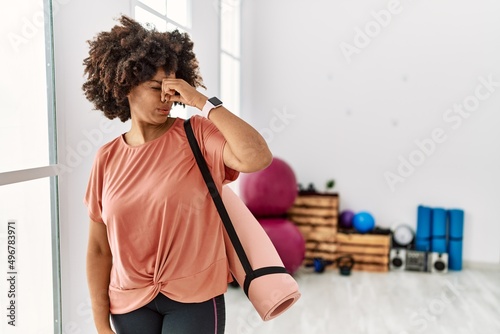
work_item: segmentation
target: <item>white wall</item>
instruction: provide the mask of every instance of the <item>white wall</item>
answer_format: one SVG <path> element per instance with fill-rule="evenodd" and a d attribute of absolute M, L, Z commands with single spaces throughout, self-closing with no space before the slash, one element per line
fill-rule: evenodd
<path fill-rule="evenodd" d="M 84 97 L 81 88 L 84 81 L 82 61 L 88 54 L 87 41 L 100 31 L 109 29 L 117 22 L 113 20 L 123 14 L 131 15 L 131 5 L 129 0 L 110 1 L 84 0 L 60 1 L 60 8 L 54 17 L 55 25 L 55 50 L 58 126 L 59 162 L 69 168 L 63 170 L 60 180 L 60 215 L 61 237 L 62 287 L 63 319 L 63 334 L 95 333 L 93 325 L 85 272 L 85 260 L 88 232 L 88 218 L 83 199 L 93 158 L 98 147 L 128 130 L 128 124 L 122 124 L 119 120 L 109 121 L 102 117 L 100 111 L 92 111 L 92 106 Z M 207 94 L 217 94 L 218 90 L 218 14 L 212 1 L 193 0 L 193 30 L 192 35 L 206 85 L 209 88 Z"/>
<path fill-rule="evenodd" d="M 416 208 L 418 204 L 448 208 L 457 207 L 466 210 L 464 241 L 464 260 L 499 264 L 500 208 L 500 178 L 496 175 L 500 169 L 500 133 L 497 129 L 500 121 L 500 87 L 494 87 L 494 92 L 461 122 L 442 119 L 454 104 L 470 103 L 480 83 L 478 77 L 492 76 L 495 82 L 500 82 L 500 5 L 494 0 L 464 1 L 399 1 L 389 23 L 373 33 L 369 43 L 357 36 L 356 29 L 375 28 L 373 12 L 388 8 L 389 1 L 269 0 L 254 0 L 243 2 L 242 115 L 265 134 L 275 156 L 284 158 L 294 169 L 299 181 L 305 184 L 313 182 L 321 188 L 328 179 L 333 178 L 337 181 L 336 189 L 341 195 L 341 209 L 367 210 L 373 213 L 379 226 L 390 226 L 397 223 L 416 224 Z M 441 129 L 444 140 L 409 174 L 391 188 L 383 175 L 387 172 L 398 173 L 399 156 L 417 158 L 419 148 L 415 142 L 430 138 L 434 129 Z M 348 60 L 340 49 L 341 42 L 360 47 Z M 480 87 L 479 93 L 485 95 L 489 92 Z M 277 117 L 289 113 L 289 118 Z"/>

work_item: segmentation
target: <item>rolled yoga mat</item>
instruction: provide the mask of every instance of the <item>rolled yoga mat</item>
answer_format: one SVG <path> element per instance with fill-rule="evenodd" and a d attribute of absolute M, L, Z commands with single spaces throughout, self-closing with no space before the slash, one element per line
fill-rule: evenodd
<path fill-rule="evenodd" d="M 460 209 L 452 209 L 448 210 L 449 218 L 449 239 L 448 246 L 449 260 L 448 265 L 450 270 L 461 270 L 462 268 L 463 237 L 464 225 L 464 211 Z"/>
<path fill-rule="evenodd" d="M 415 238 L 415 249 L 419 251 L 426 251 L 426 252 L 431 250 L 431 235 L 432 213 L 432 209 L 428 207 L 422 206 L 424 205 L 419 205 L 417 211 L 417 226 Z"/>
<path fill-rule="evenodd" d="M 431 250 L 432 252 L 443 253 L 447 253 L 447 242 L 445 238 L 444 237 L 440 238 L 442 237 L 438 238 L 432 238 L 431 243 Z"/>
<path fill-rule="evenodd" d="M 240 198 L 227 186 L 223 186 L 221 196 L 231 221 L 254 271 L 266 267 L 283 267 L 283 263 L 271 241 L 262 227 Z M 286 273 L 274 273 L 254 278 L 251 282 L 248 291 L 248 297 L 261 318 L 265 321 L 271 320 L 286 311 L 299 299 L 301 295 L 298 289 L 298 285 L 292 276 Z M 245 271 L 226 231 L 224 230 L 226 249 L 230 270 L 240 286 L 244 288 L 246 275 Z"/>
<path fill-rule="evenodd" d="M 433 208 L 432 211 L 432 221 L 431 228 L 432 232 L 431 243 L 431 252 L 446 253 L 447 251 L 447 242 L 446 238 L 447 234 L 447 213 L 445 209 L 441 208 Z"/>

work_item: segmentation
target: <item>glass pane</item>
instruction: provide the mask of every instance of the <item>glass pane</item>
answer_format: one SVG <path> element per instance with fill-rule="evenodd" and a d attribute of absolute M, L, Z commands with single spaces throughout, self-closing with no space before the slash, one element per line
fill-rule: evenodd
<path fill-rule="evenodd" d="M 167 25 L 165 19 L 149 12 L 146 10 L 138 6 L 135 6 L 135 19 L 139 22 L 144 25 L 148 24 L 152 24 L 158 31 L 166 31 L 167 27 Z"/>
<path fill-rule="evenodd" d="M 0 83 L 0 144 L 0 172 L 44 166 L 49 164 L 48 110 L 47 95 L 48 88 L 46 71 L 49 65 L 46 58 L 46 44 L 43 0 L 11 2 L 7 9 L 0 11 L 0 29 L 1 35 L 7 37 L 0 40 L 0 72 L 2 76 Z"/>
<path fill-rule="evenodd" d="M 190 28 L 190 0 L 167 0 L 167 16 L 168 18 L 185 27 Z"/>
<path fill-rule="evenodd" d="M 139 2 L 143 3 L 144 4 L 154 10 L 163 15 L 167 14 L 166 13 L 166 0 L 140 0 Z"/>
<path fill-rule="evenodd" d="M 221 53 L 221 98 L 227 108 L 236 115 L 240 115 L 240 62 L 227 55 L 228 54 Z"/>
<path fill-rule="evenodd" d="M 0 258 L 3 277 L 0 281 L 0 304 L 3 310 L 14 302 L 15 308 L 15 318 L 4 317 L 0 324 L 0 333 L 54 333 L 54 317 L 53 288 L 51 212 L 50 179 L 44 178 L 36 180 L 13 184 L 0 187 Z M 8 324 L 11 319 L 15 319 L 15 327 Z M 7 315 L 11 315 L 14 311 L 9 311 Z"/>
<path fill-rule="evenodd" d="M 236 57 L 240 57 L 240 0 L 221 0 L 221 6 L 220 10 L 221 20 L 221 49 L 231 54 Z"/>
<path fill-rule="evenodd" d="M 167 24 L 167 29 L 168 31 L 172 31 L 176 29 L 180 31 L 181 32 L 186 32 L 186 30 L 179 26 L 169 22 Z"/>

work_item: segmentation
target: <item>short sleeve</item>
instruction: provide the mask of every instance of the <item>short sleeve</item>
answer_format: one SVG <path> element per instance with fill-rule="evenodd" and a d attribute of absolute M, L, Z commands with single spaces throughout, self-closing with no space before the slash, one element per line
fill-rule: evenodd
<path fill-rule="evenodd" d="M 103 183 L 104 167 L 102 161 L 103 161 L 101 153 L 101 150 L 99 150 L 94 160 L 89 179 L 86 192 L 84 199 L 84 202 L 88 209 L 88 215 L 93 221 L 103 223 L 102 214 L 102 197 Z"/>
<path fill-rule="evenodd" d="M 192 126 L 199 143 L 201 149 L 214 179 L 216 178 L 224 184 L 231 182 L 237 179 L 239 175 L 239 172 L 225 165 L 223 158 L 223 151 L 227 142 L 223 135 L 211 121 L 203 117 L 196 115 L 191 118 Z"/>

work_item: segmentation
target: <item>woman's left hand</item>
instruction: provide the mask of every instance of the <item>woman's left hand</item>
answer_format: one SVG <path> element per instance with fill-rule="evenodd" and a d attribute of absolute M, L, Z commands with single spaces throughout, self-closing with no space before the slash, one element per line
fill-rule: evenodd
<path fill-rule="evenodd" d="M 164 102 L 172 101 L 173 102 L 179 102 L 190 106 L 195 107 L 201 110 L 205 104 L 208 98 L 204 95 L 196 90 L 193 86 L 189 85 L 186 81 L 182 79 L 170 78 L 165 78 L 162 82 L 161 101 Z M 176 95 L 177 92 L 180 95 Z"/>

